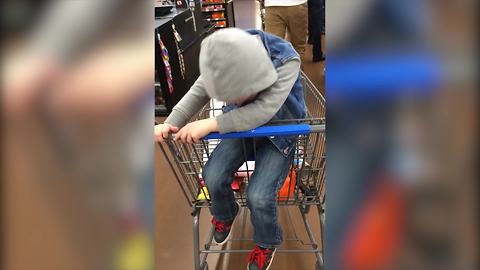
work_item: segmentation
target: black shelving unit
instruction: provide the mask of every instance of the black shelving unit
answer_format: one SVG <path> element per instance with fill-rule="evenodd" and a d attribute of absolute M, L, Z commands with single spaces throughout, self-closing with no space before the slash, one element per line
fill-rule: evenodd
<path fill-rule="evenodd" d="M 155 116 L 164 116 L 168 115 L 176 104 L 185 94 L 190 88 L 199 76 L 199 69 L 198 56 L 200 52 L 201 43 L 204 38 L 215 31 L 213 25 L 208 24 L 204 21 L 203 16 L 199 9 L 192 10 L 191 8 L 175 8 L 168 15 L 161 17 L 155 19 L 155 82 Z M 160 40 L 168 53 L 168 67 L 163 57 L 160 45 Z"/>
<path fill-rule="evenodd" d="M 214 23 L 216 29 L 224 28 L 229 27 L 235 27 L 235 21 L 233 4 L 233 0 L 213 0 L 216 2 L 206 2 L 209 0 L 203 0 L 202 5 L 202 12 L 205 20 L 209 23 Z"/>

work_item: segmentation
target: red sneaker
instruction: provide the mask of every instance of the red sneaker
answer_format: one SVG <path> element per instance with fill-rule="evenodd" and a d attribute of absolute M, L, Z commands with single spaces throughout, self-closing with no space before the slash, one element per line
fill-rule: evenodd
<path fill-rule="evenodd" d="M 235 218 L 230 221 L 225 221 L 227 222 L 218 221 L 214 216 L 211 221 L 214 226 L 214 240 L 218 245 L 222 245 L 226 243 L 229 239 L 235 219 Z M 236 203 L 237 209 L 235 217 L 239 214 L 240 206 L 237 202 L 237 205 Z"/>
<path fill-rule="evenodd" d="M 259 247 L 261 246 L 256 246 L 252 251 L 249 256 L 248 259 L 248 265 L 247 269 L 250 270 L 268 270 L 270 267 L 272 263 L 276 250 L 276 248 L 270 248 L 272 249 L 265 248 Z"/>

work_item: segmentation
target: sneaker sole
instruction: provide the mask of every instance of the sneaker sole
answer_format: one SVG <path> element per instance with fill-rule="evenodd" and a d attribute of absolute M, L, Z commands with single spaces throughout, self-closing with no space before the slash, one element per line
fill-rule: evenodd
<path fill-rule="evenodd" d="M 220 243 L 217 243 L 214 238 L 212 242 L 218 246 L 222 246 L 227 242 L 228 242 L 232 234 L 233 229 L 236 222 L 237 217 L 239 216 L 241 211 L 241 207 L 239 203 L 237 202 L 236 202 L 239 208 L 239 209 L 235 218 L 231 226 L 230 232 L 229 233 L 225 239 L 225 240 Z"/>
<path fill-rule="evenodd" d="M 266 269 L 267 270 L 269 270 L 273 262 L 277 249 L 276 248 L 272 255 L 272 257 L 270 261 L 270 263 Z M 248 265 L 247 266 L 247 270 L 249 270 Z"/>

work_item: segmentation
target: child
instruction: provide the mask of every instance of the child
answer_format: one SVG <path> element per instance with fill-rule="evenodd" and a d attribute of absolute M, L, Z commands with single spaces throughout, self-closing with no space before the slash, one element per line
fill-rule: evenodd
<path fill-rule="evenodd" d="M 299 78 L 300 58 L 290 43 L 277 37 L 258 30 L 242 30 L 234 28 L 228 28 L 214 33 L 203 41 L 200 54 L 200 76 L 188 92 L 174 108 L 164 124 L 155 126 L 156 139 L 161 142 L 172 132 L 177 132 L 174 139 L 187 143 L 198 142 L 201 138 L 214 131 L 222 133 L 245 131 L 265 124 L 272 120 L 305 118 L 306 114 L 303 91 Z M 254 139 L 245 139 L 246 152 L 253 152 L 254 144 L 256 148 L 255 169 L 247 189 L 247 205 L 251 212 L 256 246 L 250 254 L 248 264 L 250 270 L 258 269 L 265 270 L 270 267 L 277 247 L 282 241 L 282 232 L 278 222 L 276 200 L 278 192 L 288 174 L 293 155 L 294 136 Z M 241 139 L 225 139 L 215 148 L 203 170 L 203 177 L 210 194 L 213 217 L 212 222 L 215 226 L 214 239 L 218 244 L 224 244 L 228 240 L 235 218 L 240 210 L 230 186 L 233 180 L 234 174 L 244 162 L 244 147 Z M 212 98 L 225 102 L 230 105 L 225 113 L 214 118 L 201 120 L 186 124 L 188 120 Z"/>

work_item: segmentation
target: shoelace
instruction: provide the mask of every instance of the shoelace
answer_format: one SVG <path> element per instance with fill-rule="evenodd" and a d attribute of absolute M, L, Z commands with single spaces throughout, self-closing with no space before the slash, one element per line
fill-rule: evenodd
<path fill-rule="evenodd" d="M 261 269 L 267 260 L 267 256 L 271 254 L 272 251 L 268 249 L 261 249 L 260 247 L 256 246 L 255 248 L 250 254 L 248 259 L 249 263 L 252 263 L 257 262 L 258 267 Z"/>
<path fill-rule="evenodd" d="M 212 223 L 215 227 L 215 231 L 220 232 L 224 232 L 226 227 L 224 222 L 217 221 L 215 218 L 212 218 Z"/>

